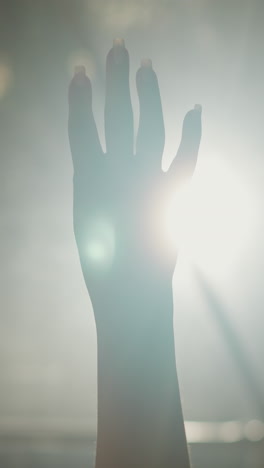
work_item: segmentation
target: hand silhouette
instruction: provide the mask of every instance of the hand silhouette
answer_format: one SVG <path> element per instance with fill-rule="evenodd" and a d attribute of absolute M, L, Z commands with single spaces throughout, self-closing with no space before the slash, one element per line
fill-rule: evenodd
<path fill-rule="evenodd" d="M 91 84 L 84 67 L 77 67 L 69 88 L 69 136 L 74 168 L 74 231 L 84 277 L 93 305 L 97 330 L 98 346 L 98 427 L 96 468 L 141 467 L 179 467 L 184 468 L 189 466 L 175 365 L 173 331 L 173 312 L 171 282 L 176 260 L 176 252 L 168 244 L 162 230 L 163 216 L 172 190 L 185 178 L 192 175 L 196 164 L 201 135 L 201 107 L 197 105 L 186 114 L 183 124 L 182 138 L 177 155 L 167 174 L 161 170 L 161 162 L 165 137 L 161 102 L 157 78 L 150 60 L 143 60 L 136 77 L 140 106 L 140 117 L 135 156 L 133 152 L 133 118 L 129 87 L 129 58 L 123 40 L 115 40 L 113 47 L 108 54 L 106 66 L 105 131 L 107 154 L 102 151 L 92 111 L 92 95 Z"/>

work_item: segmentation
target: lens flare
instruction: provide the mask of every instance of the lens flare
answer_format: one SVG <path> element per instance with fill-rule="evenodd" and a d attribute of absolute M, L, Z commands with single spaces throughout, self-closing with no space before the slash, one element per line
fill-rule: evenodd
<path fill-rule="evenodd" d="M 86 246 L 85 251 L 86 255 L 90 262 L 99 267 L 105 267 L 112 263 L 115 249 L 115 241 L 114 228 L 110 223 L 103 219 L 96 219 L 91 227 L 90 225 L 87 231 L 88 233 L 86 239 Z"/>

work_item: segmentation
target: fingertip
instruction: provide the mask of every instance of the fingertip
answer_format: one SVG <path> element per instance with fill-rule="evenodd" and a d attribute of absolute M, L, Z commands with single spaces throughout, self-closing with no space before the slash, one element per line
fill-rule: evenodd
<path fill-rule="evenodd" d="M 152 70 L 152 60 L 149 58 L 143 58 L 142 57 L 140 66 L 143 68 L 148 68 L 146 69 L 151 68 Z"/>
<path fill-rule="evenodd" d="M 187 129 L 193 129 L 193 128 L 201 125 L 201 121 L 202 107 L 200 104 L 195 104 L 193 108 L 188 111 L 185 116 L 183 122 L 183 135 L 185 135 Z"/>
<path fill-rule="evenodd" d="M 137 71 L 137 74 L 140 78 L 141 76 L 150 77 L 154 75 L 156 76 L 156 74 L 154 70 L 153 71 L 152 60 L 149 58 L 142 58 L 140 64 L 140 66 Z"/>
<path fill-rule="evenodd" d="M 109 76 L 109 71 L 110 73 L 110 79 L 113 79 L 115 75 L 115 69 L 117 72 L 120 68 L 128 68 L 129 66 L 129 56 L 128 51 L 125 46 L 125 42 L 124 39 L 117 38 L 113 40 L 113 45 L 111 49 L 109 51 L 107 55 L 106 64 L 106 70 Z"/>
<path fill-rule="evenodd" d="M 143 58 L 140 63 L 140 66 L 136 74 L 136 81 L 138 93 L 140 98 L 143 97 L 143 98 L 150 94 L 153 96 L 153 93 L 156 93 L 159 88 L 157 76 L 153 68 L 152 61 L 150 58 Z"/>
<path fill-rule="evenodd" d="M 92 99 L 92 87 L 91 82 L 89 78 L 86 74 L 85 66 L 81 65 L 77 65 L 74 70 L 74 74 L 71 80 L 69 87 L 69 104 L 72 105 L 77 104 L 75 105 L 87 104 L 91 105 Z"/>
<path fill-rule="evenodd" d="M 76 75 L 80 74 L 82 75 L 86 75 L 86 67 L 83 65 L 76 65 L 74 70 L 74 74 Z"/>
<path fill-rule="evenodd" d="M 198 112 L 202 113 L 202 105 L 200 104 L 195 104 L 194 106 L 194 110 L 198 111 Z"/>
<path fill-rule="evenodd" d="M 117 37 L 113 39 L 113 47 L 121 47 L 125 48 L 125 42 L 123 38 Z"/>
<path fill-rule="evenodd" d="M 86 73 L 86 69 L 84 65 L 76 65 L 74 69 L 74 73 L 71 82 L 71 84 L 76 85 L 84 85 L 91 86 L 91 82 L 89 78 Z"/>

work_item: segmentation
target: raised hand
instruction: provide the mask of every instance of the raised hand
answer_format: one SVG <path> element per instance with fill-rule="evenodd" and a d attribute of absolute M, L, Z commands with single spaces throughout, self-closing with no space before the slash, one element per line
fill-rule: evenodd
<path fill-rule="evenodd" d="M 98 347 L 98 430 L 96 468 L 142 467 L 188 467 L 189 465 L 174 358 L 173 313 L 171 284 L 177 253 L 167 242 L 162 226 L 164 214 L 172 192 L 183 179 L 192 175 L 196 164 L 201 135 L 201 107 L 197 106 L 186 114 L 183 124 L 182 139 L 176 157 L 167 173 L 162 172 L 161 163 L 165 137 L 161 102 L 157 78 L 150 60 L 143 61 L 136 77 L 140 106 L 140 118 L 136 144 L 136 155 L 133 154 L 134 129 L 129 86 L 129 56 L 122 40 L 115 40 L 106 62 L 105 133 L 107 153 L 102 151 L 92 111 L 92 88 L 84 67 L 77 67 L 69 89 L 69 136 L 74 168 L 74 230 L 84 277 L 93 305 L 97 329 Z"/>

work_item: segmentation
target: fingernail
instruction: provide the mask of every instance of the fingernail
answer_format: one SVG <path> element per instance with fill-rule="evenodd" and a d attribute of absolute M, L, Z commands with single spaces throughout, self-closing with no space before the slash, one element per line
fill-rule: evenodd
<path fill-rule="evenodd" d="M 141 75 L 143 82 L 148 83 L 151 78 L 153 73 L 152 68 L 152 60 L 148 58 L 145 58 L 141 59 Z"/>
<path fill-rule="evenodd" d="M 86 74 L 86 69 L 84 65 L 76 65 L 74 71 L 74 82 L 79 85 L 82 85 L 88 81 L 86 80 L 89 80 Z"/>
<path fill-rule="evenodd" d="M 74 71 L 75 76 L 77 74 L 86 75 L 86 69 L 84 65 L 76 65 Z"/>
<path fill-rule="evenodd" d="M 199 104 L 195 104 L 194 107 L 194 109 L 200 112 L 202 112 L 202 106 Z"/>
<path fill-rule="evenodd" d="M 141 67 L 145 68 L 149 68 L 152 69 L 152 60 L 148 58 L 145 58 L 141 59 Z"/>
<path fill-rule="evenodd" d="M 123 38 L 115 38 L 113 41 L 113 47 L 117 46 L 121 47 L 120 46 L 124 48 L 125 46 L 125 42 Z"/>
<path fill-rule="evenodd" d="M 115 63 L 118 64 L 123 60 L 125 47 L 125 42 L 123 38 L 115 38 L 113 42 L 114 60 Z"/>

